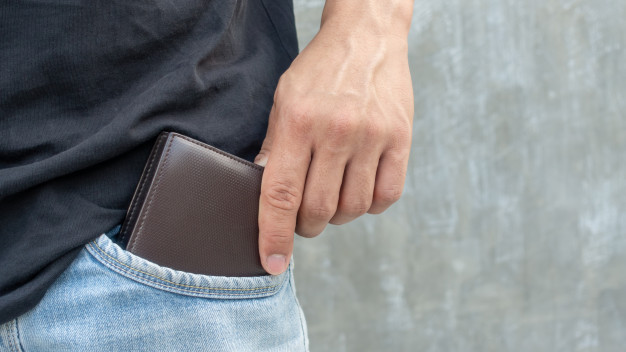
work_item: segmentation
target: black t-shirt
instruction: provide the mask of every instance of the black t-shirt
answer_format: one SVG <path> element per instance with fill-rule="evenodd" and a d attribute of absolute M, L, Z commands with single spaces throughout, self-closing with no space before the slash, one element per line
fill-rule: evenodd
<path fill-rule="evenodd" d="M 67 0 L 63 1 L 9 1 L 0 3 L 0 324 L 33 308 L 56 278 L 68 267 L 86 243 L 122 222 L 151 147 L 160 130 L 180 132 L 251 161 L 259 150 L 265 134 L 274 92 L 278 79 L 298 53 L 292 0 L 244 1 L 168 0 L 124 1 Z"/>

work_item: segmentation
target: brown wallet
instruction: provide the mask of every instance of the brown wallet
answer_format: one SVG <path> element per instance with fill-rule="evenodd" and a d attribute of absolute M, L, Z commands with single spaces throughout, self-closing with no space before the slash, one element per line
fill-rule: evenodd
<path fill-rule="evenodd" d="M 162 132 L 158 137 L 149 157 L 133 197 L 117 241 L 123 248 L 154 263 L 177 270 L 200 274 L 222 276 L 251 276 L 268 275 L 261 265 L 258 246 L 258 208 L 263 167 L 186 136 L 173 132 Z"/>

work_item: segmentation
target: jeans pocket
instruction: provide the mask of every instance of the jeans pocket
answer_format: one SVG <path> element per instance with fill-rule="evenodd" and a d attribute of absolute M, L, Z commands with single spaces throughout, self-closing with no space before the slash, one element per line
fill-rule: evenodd
<path fill-rule="evenodd" d="M 122 248 L 111 239 L 111 234 L 115 234 L 119 229 L 119 225 L 107 233 L 100 236 L 86 245 L 87 251 L 99 262 L 112 271 L 127 278 L 151 287 L 161 290 L 188 296 L 227 299 L 238 299 L 257 298 L 270 296 L 278 292 L 285 283 L 290 279 L 292 262 L 290 268 L 280 275 L 270 275 L 247 277 L 212 276 L 181 271 L 162 266 L 134 254 Z"/>
<path fill-rule="evenodd" d="M 105 233 L 86 245 L 72 265 L 57 279 L 37 306 L 15 320 L 15 335 L 25 350 L 46 351 L 156 351 L 307 351 L 308 345 L 304 316 L 295 295 L 292 262 L 286 272 L 278 276 L 230 277 L 202 275 L 175 270 L 158 265 L 125 250 Z"/>

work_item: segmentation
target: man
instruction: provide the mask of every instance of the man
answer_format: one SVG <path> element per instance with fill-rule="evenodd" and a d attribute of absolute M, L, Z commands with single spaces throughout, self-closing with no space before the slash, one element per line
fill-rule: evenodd
<path fill-rule="evenodd" d="M 407 54 L 407 38 L 412 12 L 412 0 L 327 0 L 319 32 L 299 55 L 290 0 L 95 2 L 70 0 L 62 2 L 9 2 L 1 5 L 0 50 L 0 224 L 0 346 L 10 350 L 72 349 L 107 350 L 128 349 L 289 350 L 306 349 L 306 327 L 295 296 L 289 263 L 295 233 L 307 237 L 317 236 L 328 223 L 344 224 L 367 212 L 379 214 L 400 197 L 407 166 L 412 127 L 413 99 Z M 177 131 L 264 166 L 259 213 L 259 247 L 263 266 L 271 275 L 256 280 L 201 276 L 172 271 L 128 254 L 101 233 L 115 237 L 155 137 L 163 130 Z"/>

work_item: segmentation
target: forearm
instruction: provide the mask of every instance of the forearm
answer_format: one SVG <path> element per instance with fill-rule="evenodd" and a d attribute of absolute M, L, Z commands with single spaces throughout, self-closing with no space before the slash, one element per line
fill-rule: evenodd
<path fill-rule="evenodd" d="M 321 27 L 331 27 L 339 32 L 346 31 L 356 34 L 361 33 L 368 35 L 387 35 L 398 36 L 404 39 L 407 37 L 413 12 L 413 0 L 326 0 L 321 21 Z"/>

